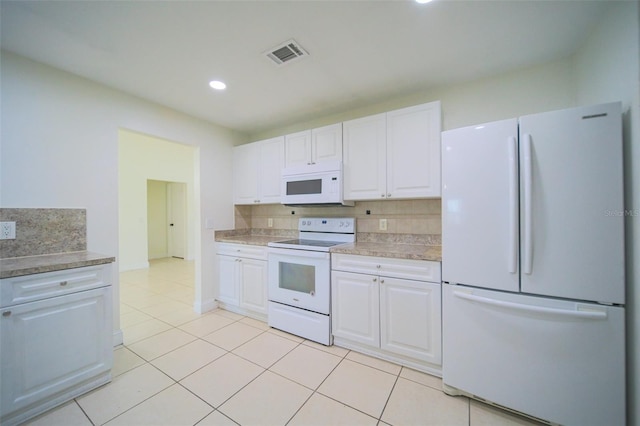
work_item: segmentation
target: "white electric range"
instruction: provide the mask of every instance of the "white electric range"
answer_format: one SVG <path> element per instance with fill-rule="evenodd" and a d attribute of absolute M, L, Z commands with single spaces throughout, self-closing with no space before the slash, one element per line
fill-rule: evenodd
<path fill-rule="evenodd" d="M 274 242 L 268 244 L 268 266 L 269 312 L 268 322 L 270 326 L 326 345 L 331 345 L 330 299 L 330 257 L 329 250 L 334 247 L 355 242 L 355 218 L 301 218 L 299 222 L 299 239 Z"/>

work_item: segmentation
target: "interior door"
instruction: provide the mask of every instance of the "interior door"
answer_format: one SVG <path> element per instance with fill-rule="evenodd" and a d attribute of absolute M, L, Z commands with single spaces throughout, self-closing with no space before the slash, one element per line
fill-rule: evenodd
<path fill-rule="evenodd" d="M 511 119 L 492 123 L 447 131 L 442 133 L 442 218 L 443 222 L 442 237 L 442 271 L 443 281 L 517 292 L 519 288 L 518 252 L 517 119 Z"/>
<path fill-rule="evenodd" d="M 521 117 L 520 126 L 522 275 L 521 288 L 523 292 L 599 302 L 624 304 L 624 241 L 622 137 L 620 103 L 602 105 L 557 111 Z"/>
<path fill-rule="evenodd" d="M 172 182 L 167 184 L 167 198 L 168 206 L 167 210 L 168 214 L 169 234 L 168 242 L 169 248 L 169 257 L 185 258 L 186 246 L 186 184 L 182 183 L 176 183 Z"/>

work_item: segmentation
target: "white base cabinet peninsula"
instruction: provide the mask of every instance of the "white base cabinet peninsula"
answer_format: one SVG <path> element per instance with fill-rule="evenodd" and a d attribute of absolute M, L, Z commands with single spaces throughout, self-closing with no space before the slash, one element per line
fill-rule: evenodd
<path fill-rule="evenodd" d="M 218 300 L 225 309 L 260 319 L 265 320 L 267 315 L 267 248 L 263 246 L 257 246 L 241 244 L 223 243 L 217 243 L 217 253 L 219 276 L 219 285 Z"/>
<path fill-rule="evenodd" d="M 343 254 L 332 254 L 332 333 L 334 337 L 334 344 L 362 352 L 433 374 L 441 376 L 441 300 L 440 263 L 431 261 L 374 257 Z"/>
<path fill-rule="evenodd" d="M 440 197 L 440 150 L 441 116 L 440 101 L 424 104 L 343 122 L 344 200 L 402 199 Z"/>
<path fill-rule="evenodd" d="M 2 355 L 0 377 L 0 423 L 7 426 L 17 424 L 110 381 L 113 358 L 112 293 L 112 264 L 105 264 L 1 279 L 1 298 L 0 335 Z"/>

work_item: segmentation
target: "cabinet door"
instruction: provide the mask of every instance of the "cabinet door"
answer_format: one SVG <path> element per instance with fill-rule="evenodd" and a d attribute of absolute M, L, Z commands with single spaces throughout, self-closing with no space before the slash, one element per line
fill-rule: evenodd
<path fill-rule="evenodd" d="M 342 161 L 342 149 L 343 145 L 342 132 L 342 123 L 317 128 L 312 130 L 312 163 L 318 163 L 326 161 Z"/>
<path fill-rule="evenodd" d="M 243 258 L 238 261 L 240 268 L 240 306 L 250 310 L 265 314 L 267 314 L 267 262 L 256 260 Z"/>
<path fill-rule="evenodd" d="M 109 371 L 113 360 L 111 287 L 104 287 L 4 308 L 0 317 L 0 341 L 2 349 L 2 358 L 0 362 L 0 411 L 5 419 L 11 413 L 60 394 Z"/>
<path fill-rule="evenodd" d="M 259 160 L 259 147 L 254 143 L 234 147 L 233 152 L 233 172 L 234 204 L 254 204 L 258 202 L 259 198 L 258 194 Z"/>
<path fill-rule="evenodd" d="M 305 131 L 294 133 L 285 136 L 285 166 L 288 167 L 309 165 L 312 161 L 311 156 L 311 130 L 305 130 Z"/>
<path fill-rule="evenodd" d="M 381 348 L 385 350 L 438 365 L 441 365 L 441 287 L 439 283 L 433 283 L 380 277 L 380 316 Z"/>
<path fill-rule="evenodd" d="M 238 266 L 239 260 L 237 257 L 218 255 L 217 257 L 218 261 L 219 279 L 218 300 L 237 306 L 239 302 Z"/>
<path fill-rule="evenodd" d="M 378 277 L 370 275 L 333 271 L 331 282 L 332 290 L 331 294 L 332 300 L 332 335 L 375 347 L 380 347 L 379 308 L 379 298 Z"/>
<path fill-rule="evenodd" d="M 440 184 L 440 136 L 441 132 L 440 101 L 393 111 L 387 113 L 387 196 L 394 199 L 403 198 L 439 197 L 441 193 Z"/>
<path fill-rule="evenodd" d="M 280 203 L 281 183 L 281 172 L 284 165 L 284 137 L 279 137 L 259 142 L 260 146 L 259 165 L 259 178 L 258 182 L 259 188 L 259 196 L 258 198 L 260 203 Z"/>
<path fill-rule="evenodd" d="M 386 114 L 380 114 L 349 121 L 343 123 L 344 186 L 344 200 L 383 199 L 387 197 L 386 184 Z"/>

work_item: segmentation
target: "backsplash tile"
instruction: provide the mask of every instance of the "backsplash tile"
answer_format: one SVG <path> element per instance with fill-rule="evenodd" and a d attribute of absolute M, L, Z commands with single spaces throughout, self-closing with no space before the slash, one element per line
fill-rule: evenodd
<path fill-rule="evenodd" d="M 16 240 L 0 240 L 0 258 L 8 258 L 80 251 L 86 250 L 86 209 L 17 208 L 0 208 L 0 221 L 16 221 Z"/>
<path fill-rule="evenodd" d="M 441 199 L 421 199 L 419 200 L 400 200 L 368 201 L 356 202 L 354 207 L 290 207 L 276 204 L 264 205 L 241 205 L 235 206 L 235 229 L 246 229 L 271 231 L 276 230 L 298 230 L 298 219 L 302 217 L 356 217 L 358 240 L 365 237 L 380 240 L 382 235 L 393 236 L 389 242 L 402 242 L 403 236 L 410 239 L 416 236 L 424 236 L 424 240 L 419 244 L 439 245 L 441 240 Z M 379 231 L 379 219 L 387 219 L 387 231 Z M 268 228 L 268 218 L 273 219 L 273 228 Z"/>

